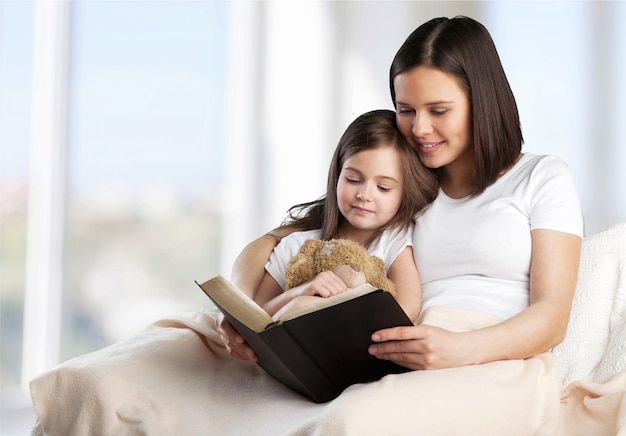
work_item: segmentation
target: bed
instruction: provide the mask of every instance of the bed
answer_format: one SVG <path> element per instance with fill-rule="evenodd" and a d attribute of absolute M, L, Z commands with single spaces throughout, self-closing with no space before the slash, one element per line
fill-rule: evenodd
<path fill-rule="evenodd" d="M 276 382 L 255 365 L 233 360 L 225 353 L 213 328 L 214 308 L 160 320 L 129 339 L 92 353 L 76 357 L 31 381 L 31 394 L 38 419 L 31 433 L 37 436 L 51 435 L 190 434 L 241 434 L 244 428 L 250 434 L 327 434 L 325 423 L 341 414 L 341 397 L 362 399 L 386 396 L 392 404 L 408 375 L 393 375 L 365 386 L 352 386 L 336 400 L 326 404 L 314 405 Z M 562 383 L 559 387 L 560 406 L 549 410 L 539 403 L 533 411 L 520 411 L 520 419 L 531 420 L 550 413 L 554 427 L 549 428 L 538 425 L 536 430 L 519 433 L 573 436 L 626 435 L 626 223 L 621 223 L 584 239 L 578 282 L 566 339 L 553 350 Z M 222 386 L 219 401 L 205 402 L 219 381 L 208 382 L 210 375 L 205 364 L 209 359 L 222 362 L 230 358 L 229 369 L 245 375 L 246 382 L 231 390 Z M 385 434 L 420 434 L 409 421 L 391 420 L 385 427 Z M 357 420 L 364 425 L 373 413 L 364 413 Z M 476 421 L 498 418 L 495 412 L 493 418 L 474 416 L 467 418 Z M 499 434 L 496 430 L 483 430 L 480 435 Z M 265 398 L 278 400 L 259 408 Z M 464 434 L 479 434 L 466 427 Z M 230 426 L 233 422 L 238 422 L 236 433 Z M 376 434 L 371 423 L 367 424 L 371 434 Z"/>

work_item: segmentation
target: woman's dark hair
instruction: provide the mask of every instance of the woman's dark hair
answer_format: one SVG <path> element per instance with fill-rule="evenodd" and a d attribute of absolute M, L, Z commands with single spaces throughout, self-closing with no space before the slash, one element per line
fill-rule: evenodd
<path fill-rule="evenodd" d="M 482 24 L 468 17 L 458 16 L 454 18 L 435 18 L 418 27 L 405 41 L 393 59 L 390 71 L 390 82 L 391 96 L 395 107 L 396 101 L 394 79 L 400 74 L 420 66 L 432 67 L 452 75 L 458 79 L 461 86 L 466 89 L 471 106 L 473 134 L 475 188 L 473 195 L 479 194 L 496 180 L 501 172 L 513 165 L 520 153 L 523 141 L 517 105 L 504 71 L 494 43 L 488 31 Z"/>
<path fill-rule="evenodd" d="M 295 205 L 288 210 L 288 218 L 280 227 L 301 230 L 322 229 L 321 239 L 328 240 L 336 237 L 339 225 L 343 219 L 338 207 L 337 186 L 342 169 L 346 160 L 357 153 L 365 150 L 388 146 L 395 148 L 399 153 L 403 179 L 401 204 L 394 218 L 385 226 L 377 231 L 365 245 L 370 243 L 386 229 L 407 227 L 417 214 L 436 198 L 438 190 L 438 183 L 434 174 L 423 166 L 417 154 L 397 128 L 395 112 L 388 110 L 375 110 L 361 115 L 350 124 L 340 139 L 333 156 L 329 169 L 326 195 L 315 201 Z"/>

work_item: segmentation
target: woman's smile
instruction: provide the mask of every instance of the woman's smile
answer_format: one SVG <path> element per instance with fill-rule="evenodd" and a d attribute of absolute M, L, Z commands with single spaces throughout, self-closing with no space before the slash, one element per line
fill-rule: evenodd
<path fill-rule="evenodd" d="M 422 142 L 418 142 L 419 151 L 426 153 L 430 153 L 434 152 L 440 148 L 444 143 L 446 141 L 443 141 L 439 142 L 427 142 L 429 143 Z"/>

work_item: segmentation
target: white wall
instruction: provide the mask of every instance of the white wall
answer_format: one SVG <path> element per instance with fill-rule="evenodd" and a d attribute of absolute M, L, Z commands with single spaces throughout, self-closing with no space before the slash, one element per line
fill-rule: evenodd
<path fill-rule="evenodd" d="M 392 108 L 388 85 L 388 71 L 391 60 L 403 41 L 416 25 L 436 15 L 474 14 L 479 9 L 477 4 L 469 2 L 339 2 L 299 1 L 291 2 L 233 3 L 231 10 L 236 36 L 232 39 L 230 52 L 232 56 L 228 104 L 232 122 L 227 149 L 231 152 L 225 166 L 231 169 L 229 192 L 238 206 L 230 208 L 226 215 L 223 250 L 223 273 L 227 274 L 234 258 L 246 243 L 280 224 L 291 205 L 315 199 L 324 194 L 329 162 L 339 138 L 349 123 L 361 113 L 378 108 Z M 249 89 L 249 94 L 242 93 L 240 89 Z"/>
<path fill-rule="evenodd" d="M 328 161 L 339 137 L 349 122 L 361 113 L 376 108 L 391 108 L 388 85 L 388 68 L 397 49 L 415 27 L 434 16 L 468 15 L 484 23 L 493 36 L 518 102 L 527 152 L 558 155 L 570 164 L 581 194 L 588 235 L 626 219 L 626 172 L 621 169 L 626 163 L 626 148 L 621 143 L 625 115 L 626 85 L 618 78 L 625 77 L 626 41 L 626 3 L 616 2 L 297 2 L 291 3 L 272 2 L 256 4 L 258 69 L 248 71 L 256 78 L 254 90 L 258 103 L 251 118 L 260 121 L 254 146 L 257 150 L 256 183 L 239 186 L 242 191 L 261 200 L 248 214 L 246 230 L 227 242 L 231 259 L 247 241 L 279 224 L 289 206 L 316 198 L 324 192 Z M 234 106 L 250 109 L 243 99 Z M 242 156 L 238 156 L 232 167 L 240 164 Z"/>
<path fill-rule="evenodd" d="M 555 154 L 566 160 L 571 168 L 579 188 L 585 219 L 586 234 L 592 234 L 618 222 L 626 221 L 626 149 L 622 143 L 626 113 L 626 86 L 621 78 L 626 77 L 626 2 L 495 2 L 487 8 L 485 20 L 495 40 L 518 102 L 527 151 L 539 154 Z"/>

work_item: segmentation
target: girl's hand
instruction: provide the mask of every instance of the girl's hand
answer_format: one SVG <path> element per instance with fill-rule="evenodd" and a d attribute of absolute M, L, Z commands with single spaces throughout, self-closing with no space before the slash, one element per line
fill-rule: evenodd
<path fill-rule="evenodd" d="M 380 359 L 386 359 L 413 370 L 438 369 L 455 367 L 472 364 L 472 343 L 465 333 L 456 333 L 437 327 L 425 325 L 408 327 L 396 327 L 377 331 L 372 334 L 372 339 L 375 343 L 368 348 L 369 353 Z"/>
<path fill-rule="evenodd" d="M 257 357 L 253 350 L 246 344 L 244 340 L 225 317 L 220 313 L 216 320 L 216 330 L 223 342 L 230 356 L 243 360 L 248 360 L 255 363 L 257 362 Z"/>
<path fill-rule="evenodd" d="M 311 281 L 290 290 L 294 296 L 314 295 L 326 298 L 338 294 L 345 292 L 348 289 L 343 280 L 332 271 L 324 271 L 315 276 Z"/>
<path fill-rule="evenodd" d="M 276 321 L 280 319 L 283 315 L 293 309 L 308 305 L 312 303 L 316 302 L 323 298 L 323 297 L 308 295 L 302 295 L 294 298 L 283 306 L 273 315 L 273 319 Z"/>

